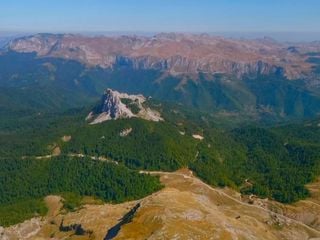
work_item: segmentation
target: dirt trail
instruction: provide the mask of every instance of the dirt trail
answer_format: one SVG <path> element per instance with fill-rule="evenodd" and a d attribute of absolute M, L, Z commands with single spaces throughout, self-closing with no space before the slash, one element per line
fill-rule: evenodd
<path fill-rule="evenodd" d="M 117 165 L 120 164 L 116 161 L 115 161 L 103 156 L 98 156 L 100 157 L 94 156 L 86 155 L 79 153 L 73 153 L 65 154 L 61 154 L 61 152 L 58 154 L 54 154 L 39 156 L 34 157 L 39 160 L 42 159 L 48 159 L 61 156 L 64 156 L 78 158 L 89 158 L 93 160 L 109 162 Z M 27 157 L 23 156 L 22 159 L 24 159 Z"/>
<path fill-rule="evenodd" d="M 316 213 L 312 213 L 312 209 L 319 208 L 318 184 L 311 185 L 316 193 L 314 198 L 304 200 L 292 205 L 285 205 L 271 201 L 264 205 L 250 204 L 241 200 L 231 189 L 223 189 L 215 188 L 203 182 L 193 175 L 192 171 L 185 169 L 174 172 L 150 171 L 140 171 L 141 174 L 159 175 L 161 182 L 166 186 L 162 190 L 139 200 L 128 203 L 112 205 L 88 205 L 83 209 L 76 212 L 63 215 L 59 212 L 56 198 L 51 196 L 47 202 L 52 206 L 47 218 L 48 222 L 54 221 L 56 225 L 46 224 L 38 234 L 39 239 L 44 239 L 49 235 L 54 233 L 60 237 L 72 236 L 68 233 L 62 233 L 57 230 L 58 224 L 63 217 L 67 225 L 80 224 L 87 230 L 91 230 L 98 239 L 106 234 L 108 230 L 117 224 L 126 212 L 132 208 L 134 204 L 141 203 L 141 207 L 131 222 L 123 227 L 115 239 L 163 239 L 163 235 L 168 237 L 164 239 L 178 238 L 183 239 L 194 239 L 193 235 L 197 239 L 230 239 L 285 239 L 289 240 L 320 239 L 320 220 Z M 105 157 L 87 156 L 83 154 L 70 154 L 64 155 L 76 158 L 88 158 L 99 161 L 105 161 L 115 164 L 119 163 Z M 55 158 L 54 154 L 46 156 L 38 156 L 37 159 Z M 278 208 L 270 208 L 274 205 Z M 69 239 L 78 239 L 72 237 Z"/>
<path fill-rule="evenodd" d="M 181 176 L 184 178 L 189 179 L 221 195 L 241 205 L 252 208 L 256 208 L 264 211 L 270 214 L 278 217 L 283 219 L 284 220 L 288 221 L 288 223 L 294 223 L 299 225 L 303 227 L 320 236 L 320 231 L 311 227 L 307 225 L 302 222 L 298 221 L 297 220 L 272 211 L 263 207 L 251 204 L 246 203 L 239 200 L 216 188 L 214 188 L 207 184 L 203 182 L 199 179 L 193 176 L 192 171 L 189 171 L 189 174 L 177 172 L 171 172 L 151 171 L 140 171 L 140 173 L 142 173 L 154 175 L 170 175 Z"/>
<path fill-rule="evenodd" d="M 77 211 L 68 213 L 59 211 L 61 206 L 60 197 L 50 196 L 45 198 L 50 210 L 43 226 L 33 227 L 39 233 L 27 239 L 48 239 L 52 235 L 56 239 L 70 239 L 74 240 L 83 239 L 103 239 L 110 230 L 119 223 L 128 212 L 139 203 L 139 207 L 132 220 L 121 227 L 114 240 L 143 239 L 197 239 L 201 240 L 214 239 L 226 239 L 275 240 L 281 239 L 288 240 L 301 240 L 320 239 L 320 232 L 304 223 L 262 207 L 243 202 L 235 197 L 235 192 L 229 189 L 215 189 L 194 176 L 187 168 L 176 172 L 157 172 L 141 171 L 142 174 L 160 175 L 160 181 L 166 186 L 161 190 L 141 199 L 120 204 L 98 204 L 89 203 Z M 58 229 L 63 218 L 65 226 L 81 225 L 83 229 L 90 231 L 93 235 L 78 236 L 72 232 L 63 232 Z M 17 225 L 16 230 L 21 229 Z"/>

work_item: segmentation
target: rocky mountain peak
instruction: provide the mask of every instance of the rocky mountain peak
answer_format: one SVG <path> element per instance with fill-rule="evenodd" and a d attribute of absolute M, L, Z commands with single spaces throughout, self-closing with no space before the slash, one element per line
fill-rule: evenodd
<path fill-rule="evenodd" d="M 92 124 L 97 124 L 109 120 L 114 120 L 124 118 L 129 118 L 136 117 L 152 121 L 161 121 L 163 120 L 160 115 L 160 113 L 156 111 L 144 106 L 146 99 L 143 95 L 130 95 L 126 93 L 121 93 L 111 89 L 107 88 L 104 93 L 99 104 L 90 112 L 86 119 Z"/>

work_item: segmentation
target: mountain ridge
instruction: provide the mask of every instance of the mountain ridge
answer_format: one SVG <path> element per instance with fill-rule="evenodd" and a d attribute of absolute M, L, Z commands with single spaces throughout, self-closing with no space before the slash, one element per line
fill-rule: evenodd
<path fill-rule="evenodd" d="M 105 36 L 91 37 L 69 34 L 40 34 L 14 39 L 7 45 L 7 49 L 19 52 L 35 52 L 42 57 L 61 57 L 67 59 L 77 60 L 90 66 L 99 66 L 105 68 L 112 68 L 116 65 L 129 65 L 137 69 L 154 69 L 166 71 L 173 75 L 186 74 L 192 75 L 200 72 L 213 74 L 222 73 L 232 74 L 241 77 L 248 74 L 272 74 L 280 71 L 289 79 L 307 77 L 311 72 L 312 64 L 306 62 L 306 53 L 320 51 L 320 45 L 315 42 L 308 44 L 297 44 L 293 47 L 291 44 L 281 43 L 264 39 L 252 40 L 235 39 L 212 36 L 205 34 L 198 35 L 192 34 L 162 33 L 152 37 L 140 36 L 121 36 L 109 37 Z"/>
<path fill-rule="evenodd" d="M 45 86 L 50 88 L 54 86 L 61 92 L 73 93 L 96 99 L 102 94 L 103 89 L 110 88 L 130 94 L 140 93 L 158 100 L 176 103 L 202 110 L 214 114 L 225 116 L 248 117 L 255 121 L 276 121 L 314 117 L 320 113 L 320 46 L 318 42 L 306 43 L 279 43 L 269 39 L 247 40 L 238 40 L 206 35 L 179 34 L 173 33 L 167 34 L 163 33 L 152 37 L 140 36 L 90 37 L 68 34 L 39 34 L 15 39 L 7 45 L 7 50 L 0 54 L 0 60 L 4 67 L 0 72 L 0 86 L 7 87 Z M 83 99 L 83 104 L 88 104 L 87 100 Z"/>

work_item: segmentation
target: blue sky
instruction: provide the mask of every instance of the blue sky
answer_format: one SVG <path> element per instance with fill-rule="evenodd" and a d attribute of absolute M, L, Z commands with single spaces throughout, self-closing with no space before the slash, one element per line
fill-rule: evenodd
<path fill-rule="evenodd" d="M 0 0 L 0 31 L 70 32 L 101 31 L 135 31 L 154 32 L 171 31 L 194 32 L 277 32 L 320 32 L 320 0 Z"/>

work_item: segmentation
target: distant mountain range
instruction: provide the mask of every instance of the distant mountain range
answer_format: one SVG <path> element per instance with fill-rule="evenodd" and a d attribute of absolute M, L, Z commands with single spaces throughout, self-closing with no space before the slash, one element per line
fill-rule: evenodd
<path fill-rule="evenodd" d="M 320 42 L 290 44 L 277 42 L 268 38 L 256 40 L 238 40 L 211 36 L 204 34 L 200 35 L 167 33 L 163 33 L 152 37 L 142 36 L 112 36 L 88 37 L 79 35 L 63 34 L 40 34 L 14 39 L 7 44 L 0 58 L 7 66 L 9 61 L 11 66 L 0 72 L 0 85 L 5 87 L 26 86 L 31 83 L 44 86 L 53 85 L 58 88 L 69 93 L 74 91 L 78 94 L 97 97 L 108 87 L 121 91 L 134 94 L 139 93 L 162 100 L 175 102 L 209 112 L 235 116 L 246 115 L 253 119 L 282 119 L 308 117 L 316 116 L 320 111 Z M 29 64 L 36 67 L 26 69 L 32 77 L 29 81 L 22 73 L 24 64 Z"/>
<path fill-rule="evenodd" d="M 129 65 L 136 69 L 153 69 L 165 71 L 173 75 L 206 73 L 215 74 L 219 73 L 228 74 L 233 74 L 240 77 L 246 74 L 267 74 L 280 72 L 290 79 L 305 77 L 312 73 L 312 64 L 307 61 L 309 53 L 320 52 L 320 43 L 290 45 L 278 43 L 272 39 L 266 38 L 259 40 L 238 40 L 211 36 L 204 34 L 200 35 L 167 33 L 163 33 L 150 37 L 127 36 L 113 37 L 88 37 L 76 35 L 67 35 L 39 34 L 27 37 L 22 37 L 10 42 L 8 49 L 20 52 L 36 52 L 38 56 L 47 57 L 58 57 L 80 61 L 90 66 L 99 66 L 105 68 L 111 68 L 117 65 Z"/>

